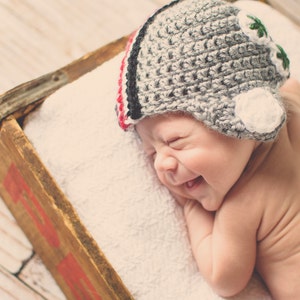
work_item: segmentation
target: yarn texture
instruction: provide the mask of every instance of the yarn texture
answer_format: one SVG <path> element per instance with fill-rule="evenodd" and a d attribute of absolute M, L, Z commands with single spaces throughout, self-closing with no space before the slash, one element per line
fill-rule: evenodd
<path fill-rule="evenodd" d="M 139 30 L 135 32 L 128 43 L 126 53 L 121 65 L 117 105 L 119 124 L 126 131 L 140 120 L 148 116 L 170 112 L 183 111 L 190 114 L 210 128 L 228 136 L 266 141 L 275 138 L 286 119 L 286 113 L 278 92 L 279 88 L 289 76 L 289 60 L 283 48 L 273 41 L 261 20 L 222 0 L 183 0 L 172 2 L 154 13 Z"/>

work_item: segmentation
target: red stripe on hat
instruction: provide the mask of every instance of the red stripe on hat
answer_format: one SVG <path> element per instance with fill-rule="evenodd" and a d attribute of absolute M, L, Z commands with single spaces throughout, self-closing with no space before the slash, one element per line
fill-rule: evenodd
<path fill-rule="evenodd" d="M 122 129 L 125 130 L 130 126 L 130 124 L 126 124 L 126 120 L 128 119 L 127 115 L 125 113 L 125 107 L 126 107 L 124 103 L 126 100 L 124 96 L 123 85 L 123 78 L 126 67 L 127 58 L 136 35 L 137 31 L 135 31 L 130 37 L 126 46 L 125 53 L 125 54 L 122 60 L 120 68 L 120 74 L 118 82 L 118 87 L 119 85 L 118 92 L 117 102 L 118 104 L 118 112 L 117 110 L 119 124 Z"/>

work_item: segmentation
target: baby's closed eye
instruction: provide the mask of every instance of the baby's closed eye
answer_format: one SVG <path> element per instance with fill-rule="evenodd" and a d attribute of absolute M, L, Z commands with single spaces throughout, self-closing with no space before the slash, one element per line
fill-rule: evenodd
<path fill-rule="evenodd" d="M 177 150 L 179 150 L 183 148 L 185 144 L 185 139 L 183 137 L 177 136 L 178 137 L 174 137 L 167 140 L 166 144 L 171 148 Z"/>

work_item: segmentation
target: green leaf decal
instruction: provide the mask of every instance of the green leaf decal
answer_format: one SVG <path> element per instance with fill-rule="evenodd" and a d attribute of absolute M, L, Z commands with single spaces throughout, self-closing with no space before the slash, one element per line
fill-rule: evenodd
<path fill-rule="evenodd" d="M 289 69 L 290 62 L 288 57 L 286 53 L 283 48 L 279 45 L 276 45 L 279 51 L 278 53 L 277 51 L 277 58 L 282 60 L 282 62 L 284 70 Z"/>
<path fill-rule="evenodd" d="M 250 15 L 248 15 L 249 18 L 255 22 L 251 23 L 249 28 L 252 30 L 257 30 L 258 37 L 261 38 L 265 36 L 266 37 L 268 37 L 268 33 L 265 26 L 264 25 L 258 18 Z"/>

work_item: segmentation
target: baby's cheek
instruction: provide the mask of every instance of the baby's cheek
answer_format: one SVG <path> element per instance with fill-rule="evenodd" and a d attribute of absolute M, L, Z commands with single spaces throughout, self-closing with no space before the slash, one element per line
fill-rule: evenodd
<path fill-rule="evenodd" d="M 154 169 L 156 176 L 162 185 L 166 186 L 171 192 L 171 189 L 168 185 L 166 180 L 164 176 L 154 168 Z"/>

